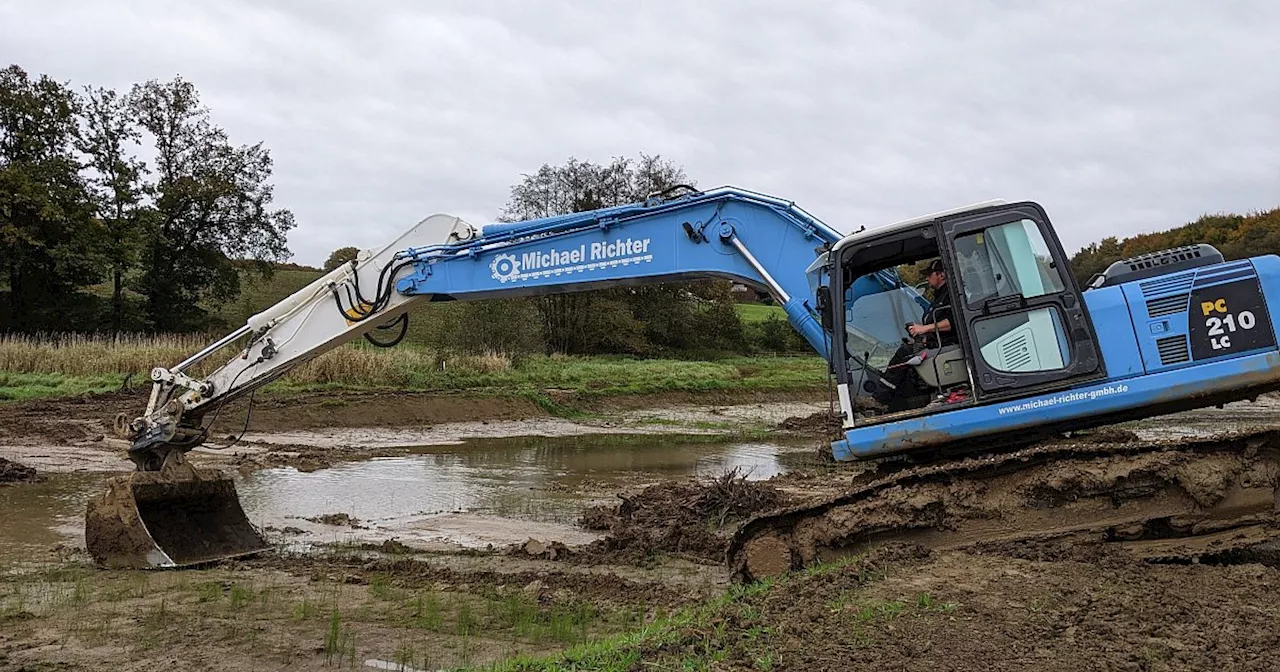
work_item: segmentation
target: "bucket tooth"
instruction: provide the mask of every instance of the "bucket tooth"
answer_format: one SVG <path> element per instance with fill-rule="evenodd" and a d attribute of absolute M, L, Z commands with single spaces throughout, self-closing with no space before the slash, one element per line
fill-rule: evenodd
<path fill-rule="evenodd" d="M 250 555 L 266 550 L 268 545 L 246 516 L 239 502 L 233 480 L 217 470 L 198 469 L 185 464 L 157 472 L 138 472 L 111 479 L 104 490 L 89 501 L 86 512 L 86 547 L 98 565 L 116 568 L 146 568 L 179 567 Z"/>

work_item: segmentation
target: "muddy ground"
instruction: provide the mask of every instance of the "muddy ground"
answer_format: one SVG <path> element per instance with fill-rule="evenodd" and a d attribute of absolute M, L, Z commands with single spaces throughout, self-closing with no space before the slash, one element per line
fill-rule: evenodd
<path fill-rule="evenodd" d="M 245 433 L 246 401 L 233 402 L 220 412 L 217 423 L 205 445 L 190 454 L 196 464 L 253 469 L 283 465 L 311 471 L 347 461 L 406 454 L 409 446 L 454 443 L 462 439 L 522 436 L 560 436 L 593 433 L 716 433 L 771 430 L 788 417 L 807 417 L 827 405 L 818 396 L 774 393 L 667 393 L 638 396 L 580 397 L 572 394 L 555 397 L 556 402 L 577 412 L 572 421 L 557 417 L 527 398 L 376 391 L 325 391 L 261 396 L 254 401 L 249 426 Z M 0 456 L 44 471 L 125 472 L 133 468 L 122 456 L 127 444 L 113 435 L 113 422 L 120 413 L 132 420 L 147 406 L 146 392 L 122 391 L 117 393 L 15 403 L 0 403 Z M 805 427 L 794 434 L 812 435 Z"/>
<path fill-rule="evenodd" d="M 732 587 L 721 555 L 726 535 L 744 516 L 826 492 L 839 492 L 867 475 L 817 459 L 768 482 L 725 487 L 725 482 L 639 483 L 583 510 L 584 526 L 606 536 L 592 543 L 566 544 L 541 534 L 534 544 L 437 552 L 372 535 L 340 510 L 319 523 L 343 529 L 341 540 L 299 548 L 276 529 L 276 550 L 256 559 L 176 572 L 107 571 L 95 568 L 75 544 L 56 545 L 0 567 L 0 670 L 272 669 L 448 669 L 534 656 L 570 655 L 559 663 L 515 664 L 516 669 L 551 669 L 576 663 L 578 669 L 1259 670 L 1280 670 L 1280 552 L 1244 554 L 1191 564 L 1149 563 L 1103 544 L 1079 539 L 979 544 L 960 549 L 894 544 L 745 589 Z M 315 394 L 258 405 L 247 444 L 194 455 L 193 461 L 252 469 L 285 464 L 304 470 L 404 451 L 404 436 L 440 440 L 477 434 L 628 432 L 723 432 L 810 437 L 816 451 L 831 426 L 818 399 L 788 405 L 775 398 L 702 400 L 684 395 L 596 401 L 588 417 L 565 422 L 524 401 L 395 394 L 375 395 Z M 0 405 L 0 456 L 46 471 L 107 472 L 127 467 L 107 429 L 115 411 L 135 413 L 144 399 L 124 393 L 92 399 Z M 1265 397 L 1262 402 L 1196 412 L 1092 435 L 1094 441 L 1123 443 L 1139 437 L 1173 441 L 1277 425 L 1280 400 Z M 238 435 L 242 415 L 219 425 Z M 573 653 L 575 644 L 613 641 Z"/>

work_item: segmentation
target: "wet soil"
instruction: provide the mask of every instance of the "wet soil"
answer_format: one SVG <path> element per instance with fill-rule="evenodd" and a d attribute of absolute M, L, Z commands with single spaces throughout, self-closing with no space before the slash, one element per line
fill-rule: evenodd
<path fill-rule="evenodd" d="M 660 668 L 692 660 L 720 659 L 723 669 L 828 670 L 1040 670 L 1057 671 L 1102 670 L 1163 671 L 1220 670 L 1275 671 L 1280 650 L 1280 570 L 1262 565 L 1150 565 L 1118 554 L 1089 561 L 1068 560 L 1048 562 L 893 544 L 844 564 L 788 577 L 768 589 L 736 599 L 693 626 L 679 629 L 671 638 L 639 647 L 640 666 Z"/>
<path fill-rule="evenodd" d="M 366 660 L 384 660 L 418 669 L 444 669 L 488 663 L 519 654 L 549 655 L 569 645 L 631 630 L 723 590 L 725 573 L 709 574 L 708 569 L 670 564 L 660 569 L 605 572 L 486 554 L 434 556 L 348 552 L 300 556 L 282 554 L 179 572 L 104 571 L 76 559 L 21 574 L 0 573 L 0 669 L 232 670 L 361 668 Z"/>
<path fill-rule="evenodd" d="M 1113 544 L 1140 558 L 1158 560 L 1192 560 L 1208 554 L 1249 547 L 1280 535 L 1280 433 L 1271 430 L 1195 441 L 1142 441 L 1134 435 L 1103 434 L 1092 440 L 1085 436 L 1025 449 L 913 467 L 857 485 L 835 498 L 824 495 L 750 521 L 734 541 L 735 569 L 745 577 L 758 578 L 838 555 L 858 552 L 886 542 L 909 540 L 932 548 L 964 549 L 974 545 L 1050 541 L 1080 545 Z"/>
<path fill-rule="evenodd" d="M 766 429 L 789 414 L 813 412 L 819 403 L 796 400 L 820 395 L 771 393 L 707 394 L 675 393 L 607 397 L 562 395 L 558 402 L 585 414 L 574 421 L 553 417 L 526 398 L 382 391 L 322 391 L 260 395 L 255 401 L 249 431 L 237 442 L 245 417 L 246 401 L 232 402 L 222 411 L 207 443 L 188 455 L 199 466 L 232 467 L 242 471 L 289 466 L 306 472 L 323 469 L 339 463 L 410 454 L 415 446 L 457 443 L 465 439 L 529 436 L 574 436 L 592 433 L 728 433 Z M 147 405 L 146 392 L 136 390 L 58 399 L 0 403 L 0 455 L 46 471 L 123 472 L 134 468 L 123 455 L 128 443 L 114 436 L 112 428 L 116 416 L 136 417 Z"/>
<path fill-rule="evenodd" d="M 345 513 L 331 513 L 307 518 L 305 520 L 315 523 L 320 524 L 359 529 L 363 528 L 358 518 L 355 518 Z"/>
<path fill-rule="evenodd" d="M 343 427 L 417 427 L 471 421 L 520 420 L 549 417 L 548 412 L 527 398 L 371 390 L 367 391 L 319 391 L 259 395 L 255 400 L 251 428 L 256 432 L 280 432 Z M 94 442 L 111 437 L 115 415 L 122 413 L 133 419 L 146 407 L 149 389 L 44 400 L 0 403 L 0 443 L 72 444 Z M 588 413 L 620 414 L 686 406 L 706 409 L 719 405 L 784 402 L 819 398 L 822 393 L 722 392 L 685 393 L 675 392 L 644 395 L 591 396 L 561 395 L 557 402 Z M 228 403 L 218 425 L 234 435 L 242 425 L 246 401 Z"/>
<path fill-rule="evenodd" d="M 150 573 L 92 568 L 84 556 L 62 550 L 0 573 L 0 669 L 324 669 L 359 666 L 370 658 L 427 669 L 489 663 L 524 654 L 553 655 L 572 644 L 649 627 L 632 641 L 635 669 L 681 669 L 715 664 L 716 669 L 1091 670 L 1274 670 L 1280 645 L 1280 554 L 1264 495 L 1275 510 L 1277 474 L 1260 456 L 1275 452 L 1272 442 L 1225 443 L 1220 450 L 1193 448 L 1195 437 L 1275 423 L 1277 404 L 1272 401 L 1242 410 L 1204 411 L 1070 438 L 1094 453 L 1130 453 L 1126 458 L 1063 460 L 1042 471 L 997 481 L 946 477 L 879 489 L 877 505 L 856 501 L 819 522 L 846 527 L 812 531 L 812 537 L 854 539 L 853 554 L 816 554 L 820 568 L 732 592 L 723 559 L 725 539 L 745 518 L 865 487 L 895 474 L 894 467 L 866 472 L 843 465 L 811 465 L 763 483 L 734 480 L 726 486 L 660 476 L 661 482 L 570 486 L 541 474 L 529 492 L 574 487 L 619 499 L 586 511 L 582 523 L 609 536 L 582 546 L 539 532 L 516 551 L 467 550 L 438 553 L 379 534 L 382 521 L 357 513 L 369 530 L 344 529 L 341 541 L 299 554 L 289 543 L 260 558 L 179 572 Z M 104 409 L 74 408 L 61 410 L 88 423 L 60 439 L 81 453 L 108 454 L 112 439 L 98 440 L 93 418 Z M 811 408 L 764 421 L 774 427 L 788 415 L 800 418 L 792 432 L 825 431 Z M 3 439 L 7 418 L 27 422 L 26 431 L 50 427 L 0 404 L 0 444 L 32 441 Z M 507 525 L 537 529 L 516 503 L 511 511 L 488 511 Z M 288 458 L 266 441 L 245 447 L 243 455 Z M 661 425 L 669 416 L 619 406 L 616 418 L 628 414 Z M 477 450 L 469 462 L 440 464 L 484 473 L 486 454 Z M 1168 441 L 1167 449 L 1145 455 L 1129 447 L 1156 438 Z M 285 424 L 281 418 L 263 426 L 292 433 L 331 425 Z M 558 453 L 539 445 L 528 449 L 539 465 L 553 464 Z M 468 512 L 447 519 L 472 530 L 488 519 Z M 1078 525 L 1100 512 L 1121 513 L 1105 525 Z M 667 622 L 664 616 L 681 607 L 695 607 L 695 616 Z M 388 443 L 370 450 L 409 455 L 415 448 Z M 1194 529 L 1197 547 L 1188 551 L 1185 530 Z M 342 446 L 312 449 L 319 460 Z M 28 449 L 55 456 L 47 445 Z M 341 511 L 330 503 L 314 513 Z"/>

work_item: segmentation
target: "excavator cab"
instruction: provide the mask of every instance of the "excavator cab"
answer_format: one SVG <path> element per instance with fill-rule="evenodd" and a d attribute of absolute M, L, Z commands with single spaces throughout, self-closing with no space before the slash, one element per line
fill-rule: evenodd
<path fill-rule="evenodd" d="M 845 319 L 832 321 L 833 341 L 845 343 L 845 366 L 835 366 L 838 380 L 847 392 L 846 429 L 967 407 L 983 401 L 1076 384 L 1104 375 L 1094 331 L 1064 254 L 1043 210 L 1032 202 L 997 206 L 910 221 L 845 239 L 833 249 L 831 288 L 840 288 Z M 925 261 L 938 260 L 947 280 L 932 296 L 905 280 Z M 906 329 L 911 324 L 931 324 L 945 319 L 953 336 L 943 340 L 936 331 L 914 339 Z M 946 314 L 931 315 L 933 305 L 947 304 Z"/>

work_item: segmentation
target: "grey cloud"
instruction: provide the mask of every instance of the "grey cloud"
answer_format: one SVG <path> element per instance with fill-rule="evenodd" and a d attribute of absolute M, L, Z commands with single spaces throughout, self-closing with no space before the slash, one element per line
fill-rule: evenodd
<path fill-rule="evenodd" d="M 428 213 L 446 210 L 482 224 L 496 215 L 514 181 L 544 163 L 658 152 L 681 163 L 704 187 L 732 183 L 795 200 L 839 229 L 869 226 L 992 197 L 1038 200 L 1049 209 L 1069 250 L 1101 237 L 1171 227 L 1207 212 L 1252 210 L 1280 206 L 1280 4 L 1269 2 L 1075 2 L 1042 7 L 1010 2 L 855 3 L 675 2 L 627 3 L 517 2 L 382 3 L 374 6 L 301 0 L 264 4 L 230 0 L 196 7 L 156 2 L 0 2 L 0 59 L 68 81 L 125 88 L 132 82 L 181 74 L 197 84 L 218 121 L 240 142 L 264 140 L 276 159 L 277 199 L 299 215 L 290 244 L 299 262 L 316 263 L 340 245 L 376 246 Z"/>

